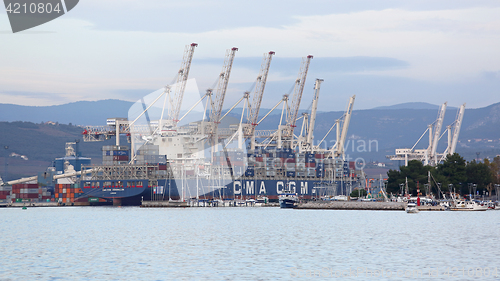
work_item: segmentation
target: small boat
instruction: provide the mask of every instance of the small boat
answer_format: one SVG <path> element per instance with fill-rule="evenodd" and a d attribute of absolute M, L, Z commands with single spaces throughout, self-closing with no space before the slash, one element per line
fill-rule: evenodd
<path fill-rule="evenodd" d="M 408 203 L 406 209 L 404 210 L 408 213 L 418 213 L 419 211 L 416 204 L 414 203 Z"/>
<path fill-rule="evenodd" d="M 488 206 L 486 205 L 482 205 L 474 201 L 467 201 L 461 200 L 463 201 L 455 201 L 455 202 L 454 206 L 451 206 L 450 209 L 452 211 L 484 211 L 488 210 Z"/>
<path fill-rule="evenodd" d="M 488 202 L 483 202 L 485 203 L 483 204 L 487 206 L 489 210 L 498 210 L 499 208 L 495 202 L 490 201 Z"/>
<path fill-rule="evenodd" d="M 293 208 L 297 205 L 298 201 L 298 197 L 296 194 L 292 193 L 287 193 L 279 195 L 279 198 L 280 208 Z"/>
<path fill-rule="evenodd" d="M 258 196 L 254 205 L 257 206 L 262 206 L 266 205 L 269 201 L 268 197 L 264 196 Z"/>

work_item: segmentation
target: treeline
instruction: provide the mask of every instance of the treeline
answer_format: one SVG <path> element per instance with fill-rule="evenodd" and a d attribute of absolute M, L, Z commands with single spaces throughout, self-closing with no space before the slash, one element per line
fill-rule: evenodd
<path fill-rule="evenodd" d="M 434 195 L 438 194 L 439 188 L 444 194 L 453 191 L 462 195 L 476 193 L 482 195 L 487 192 L 490 196 L 495 188 L 495 184 L 500 184 L 500 156 L 495 157 L 491 163 L 487 158 L 480 162 L 473 161 L 467 162 L 458 154 L 456 153 L 447 157 L 445 161 L 435 167 L 429 166 L 424 166 L 421 161 L 413 160 L 408 162 L 408 166 L 400 167 L 400 170 L 388 170 L 388 179 L 387 192 L 396 194 L 400 193 L 402 185 L 401 184 L 405 185 L 407 178 L 409 191 L 413 196 L 417 195 L 417 181 L 419 186 L 421 194 L 427 194 L 429 186 Z"/>

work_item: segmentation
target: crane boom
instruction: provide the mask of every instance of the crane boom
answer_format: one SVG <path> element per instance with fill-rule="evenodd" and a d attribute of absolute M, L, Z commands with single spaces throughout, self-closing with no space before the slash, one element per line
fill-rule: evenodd
<path fill-rule="evenodd" d="M 437 118 L 433 133 L 432 143 L 430 153 L 430 157 L 433 161 L 437 161 L 436 158 L 436 152 L 439 139 L 441 132 L 442 126 L 444 119 L 445 114 L 447 105 L 447 101 L 443 103 L 438 113 L 438 118 Z"/>
<path fill-rule="evenodd" d="M 234 47 L 227 50 L 223 68 L 220 74 L 219 79 L 217 85 L 215 100 L 211 113 L 210 120 L 211 121 L 216 123 L 220 121 L 220 117 L 224 101 L 230 74 L 236 51 L 238 51 L 238 48 Z"/>
<path fill-rule="evenodd" d="M 449 153 L 450 155 L 455 153 L 456 148 L 460 131 L 463 118 L 464 117 L 465 109 L 466 104 L 464 103 L 460 108 L 457 114 L 457 117 L 455 121 L 455 125 L 454 127 L 452 140 L 451 147 L 449 151 Z"/>
<path fill-rule="evenodd" d="M 183 62 L 177 76 L 176 82 L 176 86 L 174 94 L 174 98 L 172 100 L 171 109 L 169 112 L 169 119 L 173 120 L 174 122 L 178 122 L 181 106 L 190 69 L 195 47 L 199 46 L 196 42 L 186 46 L 183 58 Z"/>
<path fill-rule="evenodd" d="M 257 125 L 257 121 L 261 104 L 266 83 L 272 58 L 275 53 L 274 51 L 270 51 L 269 53 L 265 54 L 262 62 L 260 71 L 255 88 L 255 94 L 253 98 L 248 119 L 249 123 L 254 127 Z"/>
<path fill-rule="evenodd" d="M 295 81 L 294 92 L 290 109 L 290 113 L 288 115 L 287 122 L 286 124 L 288 128 L 289 132 L 288 131 L 289 136 L 292 136 L 296 121 L 303 91 L 307 75 L 310 62 L 313 57 L 312 55 L 308 55 L 307 57 L 303 58 L 301 66 L 297 80 Z"/>
<path fill-rule="evenodd" d="M 307 135 L 306 144 L 307 142 L 308 147 L 312 147 L 313 145 L 313 137 L 314 129 L 318 103 L 320 87 L 321 83 L 325 80 L 321 79 L 317 79 L 316 78 L 314 90 L 315 88 L 315 93 L 312 105 L 309 128 Z"/>
<path fill-rule="evenodd" d="M 350 98 L 349 102 L 344 118 L 341 132 L 340 137 L 337 141 L 336 150 L 335 156 L 337 157 L 344 156 L 344 145 L 347 137 L 347 133 L 352 113 L 353 106 L 355 99 L 355 95 L 354 95 Z"/>

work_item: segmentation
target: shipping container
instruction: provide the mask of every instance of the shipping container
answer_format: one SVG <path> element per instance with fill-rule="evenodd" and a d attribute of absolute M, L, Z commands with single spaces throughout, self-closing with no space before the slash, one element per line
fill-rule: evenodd
<path fill-rule="evenodd" d="M 316 163 L 314 162 L 310 162 L 312 163 L 307 163 L 304 165 L 308 168 L 312 168 L 316 167 Z"/>

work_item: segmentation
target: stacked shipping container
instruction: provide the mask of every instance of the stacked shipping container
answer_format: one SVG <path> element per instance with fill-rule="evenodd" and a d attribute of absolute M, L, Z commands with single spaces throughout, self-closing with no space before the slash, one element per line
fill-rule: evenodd
<path fill-rule="evenodd" d="M 102 150 L 103 152 L 103 165 L 119 165 L 126 164 L 129 162 L 130 152 L 129 148 L 126 146 L 103 146 Z"/>
<path fill-rule="evenodd" d="M 56 184 L 55 189 L 55 195 L 56 201 L 66 203 L 75 202 L 80 201 L 77 199 L 80 199 L 86 201 L 87 197 L 83 198 L 79 198 L 83 195 L 83 192 L 80 187 L 79 184 Z"/>
<path fill-rule="evenodd" d="M 12 201 L 19 202 L 43 201 L 49 201 L 53 198 L 49 188 L 45 187 L 39 187 L 38 184 L 13 184 L 10 196 Z"/>

